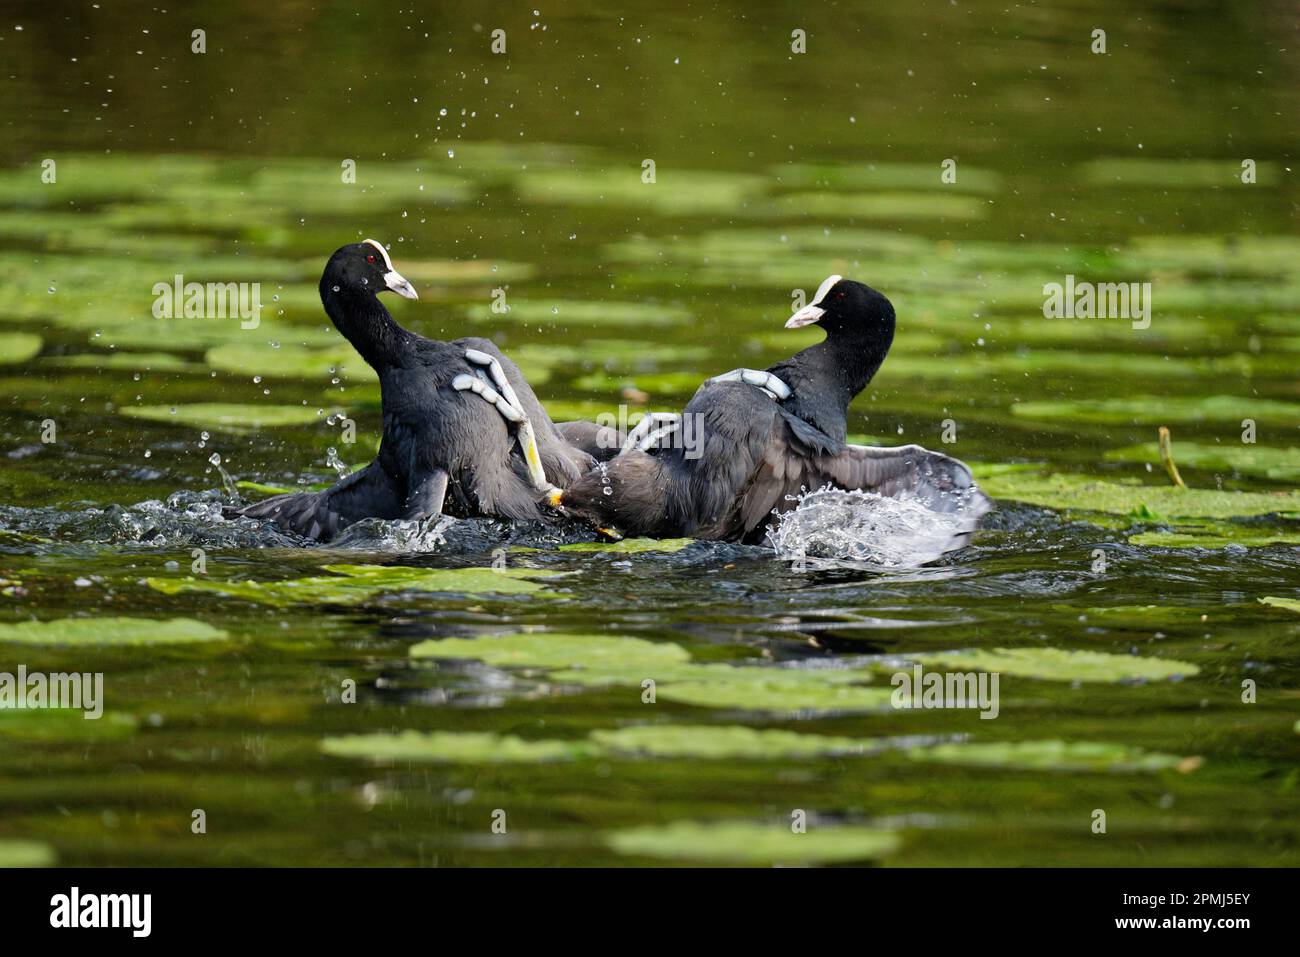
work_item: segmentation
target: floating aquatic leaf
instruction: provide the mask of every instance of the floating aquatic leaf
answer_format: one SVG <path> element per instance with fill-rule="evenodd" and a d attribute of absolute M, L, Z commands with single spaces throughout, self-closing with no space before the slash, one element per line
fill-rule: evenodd
<path fill-rule="evenodd" d="M 1225 522 L 1218 522 L 1205 525 L 1191 526 L 1180 525 L 1173 531 L 1150 531 L 1128 536 L 1128 542 L 1133 545 L 1172 548 L 1189 548 L 1193 547 L 1217 549 L 1232 545 L 1247 547 L 1264 547 L 1281 544 L 1300 544 L 1300 527 L 1289 530 L 1253 524 L 1236 524 Z"/>
<path fill-rule="evenodd" d="M 446 593 L 484 595 L 497 594 L 526 594 L 538 597 L 559 597 L 559 593 L 543 591 L 543 586 L 530 579 L 557 574 L 540 570 L 479 568 L 441 569 L 369 565 L 328 565 L 323 568 L 334 575 L 265 582 L 185 578 L 181 579 L 150 578 L 146 581 L 153 588 L 165 594 L 185 592 L 210 592 L 270 605 L 307 604 L 357 604 L 388 592 Z"/>
<path fill-rule="evenodd" d="M 598 754 L 600 749 L 585 741 L 527 740 L 515 736 L 484 733 L 419 732 L 409 730 L 397 733 L 379 733 L 326 738 L 320 744 L 321 751 L 332 756 L 363 759 L 386 763 L 413 762 L 486 764 L 503 763 L 530 763 L 579 759 Z"/>
<path fill-rule="evenodd" d="M 633 828 L 609 833 L 606 840 L 615 851 L 630 856 L 751 864 L 808 864 L 873 860 L 886 856 L 898 848 L 901 838 L 886 830 L 857 826 L 810 826 L 805 833 L 794 833 L 788 825 L 778 826 L 744 822 L 678 822 L 666 826 Z"/>
<path fill-rule="evenodd" d="M 208 429 L 239 433 L 264 428 L 309 425 L 325 419 L 314 407 L 302 406 L 219 403 L 194 403 L 190 404 L 141 406 L 123 406 L 118 411 L 129 417 L 184 426 L 197 429 Z"/>
<path fill-rule="evenodd" d="M 0 365 L 16 364 L 28 361 L 40 353 L 44 341 L 39 335 L 22 332 L 0 332 Z"/>
<path fill-rule="evenodd" d="M 1085 183 L 1108 186 L 1153 187 L 1163 190 L 1180 187 L 1201 189 L 1209 187 L 1240 188 L 1242 171 L 1241 161 L 1237 159 L 1214 160 L 1139 158 L 1124 157 L 1092 160 L 1081 164 L 1077 171 Z M 1277 164 L 1265 162 L 1256 166 L 1257 184 L 1274 186 L 1280 179 Z"/>
<path fill-rule="evenodd" d="M 1000 189 L 1001 177 L 995 171 L 962 164 L 959 177 L 952 183 L 941 182 L 939 169 L 933 164 L 885 162 L 855 164 L 822 162 L 818 163 L 792 163 L 777 165 L 770 168 L 772 174 L 782 185 L 823 189 L 894 189 L 994 193 Z"/>
<path fill-rule="evenodd" d="M 1295 612 L 1300 613 L 1300 599 L 1295 599 L 1271 596 L 1260 599 L 1260 602 L 1266 604 L 1283 609 Z"/>
<path fill-rule="evenodd" d="M 378 381 L 377 373 L 345 342 L 340 341 L 335 347 L 318 349 L 284 345 L 274 348 L 268 343 L 232 343 L 215 347 L 206 352 L 205 361 L 209 366 L 220 370 L 244 374 L 259 374 L 267 378 L 292 378 L 317 379 L 335 376 L 357 383 Z"/>
<path fill-rule="evenodd" d="M 1054 610 L 1092 624 L 1098 624 L 1108 627 L 1147 631 L 1184 626 L 1193 626 L 1205 620 L 1206 610 L 1199 607 L 1191 607 L 1169 604 L 1123 605 L 1080 609 L 1064 606 L 1054 606 Z M 1217 617 L 1222 613 L 1217 609 L 1213 609 L 1210 617 Z"/>
<path fill-rule="evenodd" d="M 889 219 L 950 219 L 969 220 L 981 218 L 989 211 L 986 201 L 971 196 L 925 192 L 836 193 L 831 192 L 800 192 L 779 196 L 766 201 L 760 208 L 782 216 L 800 216 L 826 218 Z"/>
<path fill-rule="evenodd" d="M 848 683 L 846 679 L 830 678 L 829 673 L 717 664 L 695 666 L 689 673 L 667 676 L 657 683 L 657 696 L 662 699 L 699 707 L 800 714 L 869 711 L 883 710 L 891 707 L 892 692 L 888 689 Z M 860 673 L 848 673 L 859 682 L 867 677 Z M 555 676 L 562 681 L 565 674 Z"/>
<path fill-rule="evenodd" d="M 41 364 L 77 369 L 112 369 L 145 372 L 155 371 L 168 372 L 202 372 L 206 368 L 202 364 L 192 362 L 170 353 L 113 351 L 108 353 L 85 353 L 45 357 Z"/>
<path fill-rule="evenodd" d="M 1200 759 L 1146 751 L 1140 748 L 1108 743 L 1043 740 L 1039 741 L 964 743 L 948 743 L 908 749 L 905 754 L 915 761 L 1024 770 L 1147 772 L 1175 769 L 1186 772 L 1199 767 Z"/>
<path fill-rule="evenodd" d="M 1146 485 L 1134 480 L 1107 481 L 1078 474 L 1044 474 L 1035 468 L 997 471 L 979 467 L 976 472 L 981 488 L 994 497 L 1070 511 L 1095 512 L 1137 517 L 1141 520 L 1168 518 L 1225 518 L 1268 514 L 1300 508 L 1300 492 L 1246 492 L 1199 489 L 1179 489 L 1171 485 Z"/>
<path fill-rule="evenodd" d="M 1084 400 L 1017 402 L 1012 407 L 1013 414 L 1026 418 L 1102 424 L 1151 424 L 1215 422 L 1238 425 L 1243 418 L 1264 419 L 1275 417 L 1281 421 L 1291 422 L 1300 417 L 1300 403 L 1266 399 L 1219 395 L 1210 397 L 1148 396 Z"/>
<path fill-rule="evenodd" d="M 635 164 L 622 169 L 582 168 L 578 169 L 528 170 L 517 179 L 517 189 L 526 200 L 569 206 L 583 204 L 610 206 L 649 207 L 666 214 L 695 215 L 734 212 L 760 194 L 765 182 L 764 177 L 734 173 L 722 173 L 677 169 L 661 171 L 653 183 L 642 182 L 642 169 Z"/>
<path fill-rule="evenodd" d="M 1049 680 L 1089 682 L 1156 681 L 1196 675 L 1200 670 L 1195 664 L 1156 658 L 1048 648 L 1011 648 L 1007 649 L 975 650 L 920 654 L 911 656 L 927 665 L 958 671 L 978 671 Z"/>
<path fill-rule="evenodd" d="M 517 299 L 510 302 L 508 313 L 493 312 L 490 303 L 471 305 L 464 310 L 466 318 L 478 321 L 498 323 L 505 321 L 543 325 L 584 326 L 665 326 L 687 321 L 691 314 L 683 308 L 646 302 L 567 300 L 535 300 Z"/>
<path fill-rule="evenodd" d="M 559 546 L 559 551 L 576 552 L 624 553 L 665 552 L 669 553 L 679 551 L 693 544 L 696 540 L 689 538 L 667 539 L 632 538 L 614 542 L 571 543 Z"/>
<path fill-rule="evenodd" d="M 704 381 L 704 377 L 695 372 L 644 373 L 627 375 L 613 374 L 601 371 L 583 376 L 572 382 L 575 389 L 596 392 L 617 392 L 626 387 L 632 387 L 654 393 L 673 395 L 692 395 Z"/>
<path fill-rule="evenodd" d="M 1218 445 L 1179 441 L 1173 446 L 1178 465 L 1211 470 L 1231 471 L 1280 481 L 1300 482 L 1300 448 L 1274 448 L 1257 445 Z M 1104 457 L 1111 461 L 1145 462 L 1158 466 L 1161 462 L 1158 443 L 1152 442 L 1108 451 Z"/>
<path fill-rule="evenodd" d="M 40 645 L 101 646 L 123 646 L 218 641 L 228 637 L 226 632 L 203 622 L 187 618 L 151 619 L 113 616 L 59 619 L 0 624 L 0 642 Z"/>
<path fill-rule="evenodd" d="M 53 866 L 57 858 L 54 849 L 45 844 L 33 841 L 0 839 L 0 869 L 9 868 L 28 868 Z"/>
<path fill-rule="evenodd" d="M 678 758 L 771 760 L 805 758 L 827 755 L 860 755 L 879 750 L 883 745 L 878 741 L 826 735 L 807 734 L 778 730 L 758 730 L 742 726 L 653 724 L 592 732 L 591 740 L 610 752 Z"/>
<path fill-rule="evenodd" d="M 670 668 L 690 660 L 690 654 L 679 645 L 627 637 L 571 634 L 552 632 L 531 632 L 471 639 L 455 638 L 423 641 L 411 647 L 410 654 L 413 658 L 454 658 L 476 659 L 491 665 L 539 668 L 581 668 L 598 673 L 603 669 L 612 667 L 632 670 L 643 669 L 645 676 L 653 676 L 655 669 Z"/>
<path fill-rule="evenodd" d="M 21 709 L 0 707 L 0 738 L 36 743 L 93 741 L 129 737 L 137 729 L 137 721 L 133 715 L 117 712 L 105 712 L 98 718 L 87 719 L 81 709 Z"/>
<path fill-rule="evenodd" d="M 863 686 L 872 678 L 867 672 L 781 668 L 767 666 L 693 663 L 687 650 L 676 644 L 620 636 L 533 632 L 472 639 L 454 638 L 424 641 L 411 648 L 413 658 L 463 658 L 480 660 L 494 666 L 551 669 L 550 678 L 559 684 L 641 686 L 646 679 L 654 679 L 658 698 L 702 707 L 794 713 L 877 710 L 890 706 L 891 691 L 887 688 Z"/>

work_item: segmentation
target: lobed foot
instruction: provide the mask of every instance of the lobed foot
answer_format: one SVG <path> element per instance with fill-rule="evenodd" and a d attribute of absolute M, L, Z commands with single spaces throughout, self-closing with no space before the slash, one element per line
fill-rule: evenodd
<path fill-rule="evenodd" d="M 772 398 L 777 401 L 788 399 L 792 394 L 791 388 L 780 378 L 769 372 L 744 368 L 739 368 L 718 376 L 713 377 L 707 382 L 738 381 L 755 386 L 763 390 Z"/>
<path fill-rule="evenodd" d="M 473 349 L 467 349 L 465 355 L 466 361 L 486 367 L 493 384 L 488 383 L 481 372 L 476 376 L 461 373 L 452 380 L 452 387 L 460 391 L 470 390 L 494 406 L 503 417 L 517 426 L 517 435 L 534 487 L 546 493 L 554 488 L 547 479 L 538 448 L 534 429 L 498 359 L 487 353 Z"/>

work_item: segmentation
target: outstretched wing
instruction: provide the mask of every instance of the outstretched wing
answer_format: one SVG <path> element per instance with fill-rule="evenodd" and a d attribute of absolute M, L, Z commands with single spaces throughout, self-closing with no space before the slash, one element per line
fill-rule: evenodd
<path fill-rule="evenodd" d="M 243 508 L 226 510 L 228 515 L 270 519 L 283 529 L 320 541 L 329 541 L 343 528 L 366 517 L 399 518 L 402 503 L 396 486 L 376 461 L 365 468 L 343 478 L 327 489 L 315 492 L 302 492 L 277 495 Z"/>
<path fill-rule="evenodd" d="M 727 538 L 740 537 L 751 542 L 760 539 L 772 512 L 783 512 L 795 507 L 799 495 L 829 485 L 843 489 L 874 492 L 887 497 L 911 495 L 938 513 L 963 512 L 971 532 L 977 527 L 979 518 L 991 508 L 991 501 L 978 489 L 968 468 L 960 460 L 913 445 L 885 448 L 849 445 L 834 453 L 809 452 L 808 446 L 783 421 L 777 423 L 750 482 L 727 521 L 710 530 L 710 537 Z"/>

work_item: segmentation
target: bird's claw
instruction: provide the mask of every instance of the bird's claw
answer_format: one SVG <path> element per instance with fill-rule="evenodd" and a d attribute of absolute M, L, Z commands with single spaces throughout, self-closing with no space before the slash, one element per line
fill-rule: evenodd
<path fill-rule="evenodd" d="M 498 359 L 482 350 L 466 349 L 465 356 L 467 361 L 486 368 L 493 384 L 489 384 L 482 376 L 481 372 L 477 375 L 460 374 L 452 380 L 452 387 L 459 391 L 469 390 L 492 404 L 503 417 L 517 426 L 517 434 L 532 483 L 537 490 L 546 491 L 551 487 L 542 464 L 533 427 Z"/>
<path fill-rule="evenodd" d="M 793 391 L 785 382 L 775 375 L 767 371 L 744 368 L 739 368 L 707 380 L 709 382 L 739 381 L 757 387 L 765 392 L 776 401 L 782 401 L 789 398 Z"/>

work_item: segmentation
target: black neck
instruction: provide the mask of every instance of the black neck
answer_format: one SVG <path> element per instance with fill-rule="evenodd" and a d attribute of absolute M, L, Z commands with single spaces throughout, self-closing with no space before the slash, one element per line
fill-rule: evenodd
<path fill-rule="evenodd" d="M 342 286 L 338 292 L 333 291 L 334 285 L 327 276 L 321 280 L 320 291 L 325 310 L 335 325 L 366 362 L 377 371 L 397 363 L 404 347 L 412 335 L 395 321 L 376 295 L 368 291 L 356 292 Z"/>
<path fill-rule="evenodd" d="M 825 340 L 803 350 L 769 369 L 792 388 L 794 395 L 781 404 L 790 413 L 810 423 L 839 443 L 845 441 L 848 406 L 873 378 L 887 355 L 893 336 L 892 323 L 889 329 L 877 329 L 871 334 L 830 329 Z"/>

